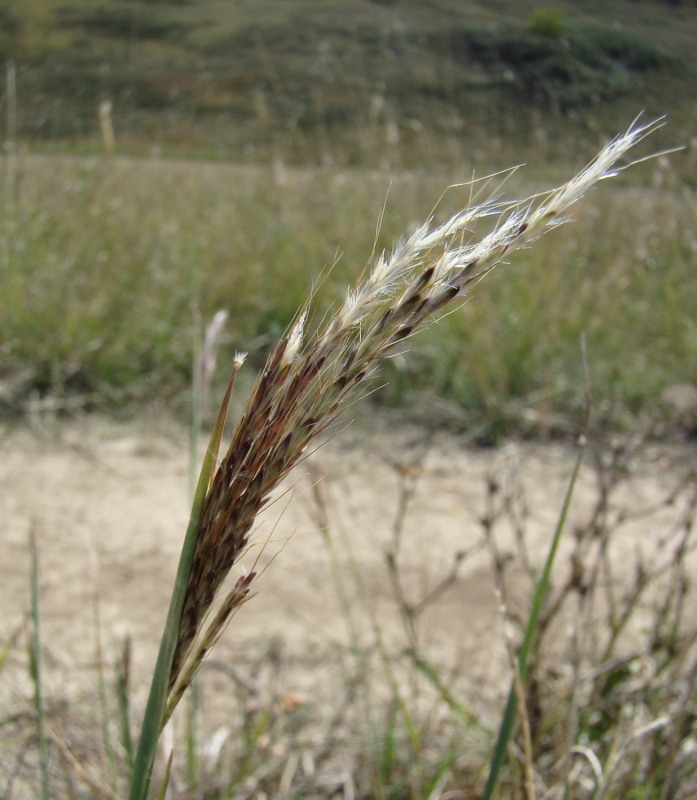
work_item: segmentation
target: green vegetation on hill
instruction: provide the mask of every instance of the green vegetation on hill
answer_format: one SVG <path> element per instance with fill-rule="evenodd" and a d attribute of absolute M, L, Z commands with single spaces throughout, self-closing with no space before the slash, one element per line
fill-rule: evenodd
<path fill-rule="evenodd" d="M 651 113 L 672 113 L 682 124 L 694 123 L 695 109 L 685 107 L 686 88 L 697 76 L 694 42 L 697 35 L 697 5 L 621 0 L 583 3 L 562 2 L 545 10 L 530 0 L 501 2 L 340 0 L 279 2 L 259 0 L 175 0 L 170 2 L 61 0 L 21 0 L 6 5 L 0 17 L 0 56 L 14 59 L 18 69 L 19 135 L 34 142 L 96 145 L 99 141 L 97 105 L 110 99 L 120 147 L 146 153 L 153 145 L 168 151 L 232 158 L 310 160 L 331 158 L 346 163 L 383 158 L 387 150 L 417 164 L 425 150 L 443 142 L 458 143 L 457 151 L 487 141 L 493 132 L 517 139 L 529 137 L 541 118 L 561 127 L 560 116 L 587 130 L 608 116 L 625 120 L 644 107 Z"/>

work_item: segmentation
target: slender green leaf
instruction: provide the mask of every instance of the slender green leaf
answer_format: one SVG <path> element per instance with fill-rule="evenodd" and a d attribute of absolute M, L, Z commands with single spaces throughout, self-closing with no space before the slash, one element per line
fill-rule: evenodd
<path fill-rule="evenodd" d="M 31 572 L 30 576 L 31 614 L 32 621 L 30 651 L 30 668 L 32 681 L 34 686 L 35 706 L 37 717 L 40 774 L 41 782 L 41 800 L 50 800 L 50 788 L 48 766 L 48 740 L 46 728 L 46 716 L 43 698 L 42 682 L 41 622 L 38 554 L 35 538 L 31 534 L 30 544 Z"/>
<path fill-rule="evenodd" d="M 26 628 L 27 617 L 14 629 L 6 644 L 0 650 L 0 674 L 1 674 L 5 666 L 10 655 L 22 633 Z"/>
<path fill-rule="evenodd" d="M 443 700 L 453 713 L 472 729 L 483 734 L 483 730 L 475 715 L 466 709 L 454 696 L 445 684 L 435 667 L 427 660 L 423 654 L 413 650 L 411 654 L 415 665 L 424 675 L 438 692 Z"/>
<path fill-rule="evenodd" d="M 169 782 L 173 760 L 173 751 L 170 751 L 166 766 L 165 773 L 160 790 L 158 794 L 158 800 L 166 800 L 167 790 Z"/>
<path fill-rule="evenodd" d="M 585 444 L 582 443 L 570 480 L 543 571 L 538 581 L 532 603 L 529 620 L 518 658 L 518 666 L 521 683 L 525 681 L 528 657 L 536 632 L 540 614 L 548 590 L 552 570 L 572 499 L 575 486 L 585 452 Z M 490 800 L 506 757 L 508 743 L 513 730 L 518 707 L 514 680 L 511 686 L 498 733 L 488 777 L 482 800 Z"/>
<path fill-rule="evenodd" d="M 110 724 L 110 717 L 104 666 L 103 650 L 101 638 L 101 620 L 98 589 L 95 588 L 93 597 L 94 609 L 96 672 L 102 736 L 106 758 L 109 765 L 109 787 L 116 790 L 118 770 L 116 754 L 113 745 Z"/>
<path fill-rule="evenodd" d="M 194 797 L 198 781 L 198 715 L 200 704 L 200 694 L 198 684 L 195 678 L 191 685 L 189 695 L 186 722 L 186 757 L 187 773 L 189 784 L 189 789 Z"/>
<path fill-rule="evenodd" d="M 216 469 L 217 459 L 235 379 L 242 362 L 236 361 L 203 462 L 194 497 L 189 523 L 183 545 L 166 623 L 154 672 L 134 764 L 133 775 L 128 800 L 146 800 L 166 705 L 172 662 L 177 642 L 182 612 L 204 505 Z"/>
<path fill-rule="evenodd" d="M 129 680 L 130 670 L 130 639 L 126 639 L 121 655 L 117 663 L 116 672 L 117 676 L 116 689 L 119 714 L 120 736 L 125 755 L 129 781 L 132 777 L 134 757 L 130 718 Z"/>

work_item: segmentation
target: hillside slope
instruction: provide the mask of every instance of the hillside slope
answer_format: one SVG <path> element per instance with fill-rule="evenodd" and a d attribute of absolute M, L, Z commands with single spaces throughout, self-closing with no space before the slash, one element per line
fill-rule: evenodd
<path fill-rule="evenodd" d="M 299 0 L 293 2 L 197 0 L 97 0 L 12 0 L 0 10 L 0 56 L 16 64 L 17 135 L 36 144 L 96 147 L 100 141 L 98 104 L 109 100 L 119 149 L 134 152 L 162 151 L 239 159 L 313 161 L 369 162 L 390 152 L 409 162 L 422 159 L 424 151 L 456 156 L 462 147 L 487 146 L 493 133 L 526 144 L 550 129 L 554 139 L 574 146 L 576 134 L 624 124 L 640 109 L 673 116 L 672 132 L 694 129 L 697 109 L 691 89 L 697 77 L 697 3 L 618 0 L 560 3 L 542 10 L 531 0 L 484 2 L 449 0 Z"/>

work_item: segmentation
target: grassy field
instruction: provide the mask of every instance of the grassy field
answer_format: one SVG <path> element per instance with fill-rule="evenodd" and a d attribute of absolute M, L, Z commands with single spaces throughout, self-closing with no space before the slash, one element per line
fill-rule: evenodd
<path fill-rule="evenodd" d="M 447 183 L 468 173 L 404 171 L 398 174 L 361 170 L 240 166 L 127 159 L 87 159 L 25 155 L 16 162 L 13 189 L 2 198 L 3 291 L 0 299 L 5 411 L 20 410 L 28 400 L 50 397 L 93 407 L 115 407 L 156 396 L 184 408 L 197 329 L 220 307 L 231 312 L 223 351 L 227 360 L 235 349 L 249 351 L 253 372 L 311 291 L 317 291 L 317 317 L 340 298 L 370 260 L 372 250 L 388 248 L 429 213 Z M 667 162 L 651 162 L 614 186 L 601 187 L 592 201 L 576 209 L 574 223 L 557 230 L 530 253 L 522 252 L 488 279 L 471 302 L 410 342 L 407 354 L 391 361 L 381 376 L 388 385 L 373 399 L 391 405 L 414 406 L 427 417 L 437 408 L 456 424 L 478 427 L 484 439 L 513 430 L 537 432 L 564 430 L 578 410 L 584 390 L 580 338 L 587 337 L 591 377 L 600 417 L 616 424 L 655 414 L 661 393 L 672 385 L 697 380 L 695 249 L 690 187 L 682 186 L 680 171 L 688 156 L 679 153 Z M 503 190 L 519 198 L 559 177 L 538 164 L 529 182 L 524 169 Z M 451 189 L 442 202 L 440 216 L 467 201 L 469 188 Z M 376 224 L 384 205 L 385 211 L 376 242 Z"/>

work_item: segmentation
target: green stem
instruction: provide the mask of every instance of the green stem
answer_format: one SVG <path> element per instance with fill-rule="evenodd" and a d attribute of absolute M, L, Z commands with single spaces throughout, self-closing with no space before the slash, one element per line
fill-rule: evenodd
<path fill-rule="evenodd" d="M 34 536 L 30 539 L 31 557 L 31 572 L 30 581 L 32 625 L 31 648 L 30 652 L 31 672 L 35 693 L 35 705 L 37 717 L 39 757 L 41 784 L 41 800 L 50 800 L 50 792 L 48 766 L 48 739 L 46 733 L 46 718 L 42 687 L 42 663 L 40 613 L 40 601 L 38 553 Z"/>
<path fill-rule="evenodd" d="M 200 525 L 201 516 L 216 467 L 216 460 L 237 372 L 241 363 L 235 362 L 232 374 L 203 462 L 194 497 L 190 519 L 183 545 L 167 618 L 161 642 L 142 725 L 139 743 L 135 758 L 132 781 L 128 800 L 146 800 L 166 706 L 172 663 L 178 639 L 180 623 Z"/>
<path fill-rule="evenodd" d="M 172 596 L 144 716 L 139 743 L 134 763 L 133 776 L 128 800 L 145 800 L 149 785 L 160 733 L 168 691 L 170 672 L 178 637 L 179 627 L 198 534 L 200 517 L 204 502 L 197 497 L 194 504 L 181 555 Z"/>
<path fill-rule="evenodd" d="M 534 639 L 540 614 L 549 585 L 552 570 L 562 533 L 565 525 L 575 486 L 585 452 L 585 440 L 584 438 L 572 473 L 543 572 L 538 581 L 533 599 L 530 616 L 518 658 L 519 673 L 522 684 L 525 680 L 529 653 Z M 491 800 L 500 772 L 506 757 L 508 743 L 514 726 L 518 705 L 514 680 L 511 686 L 499 730 L 488 777 L 482 800 Z"/>

